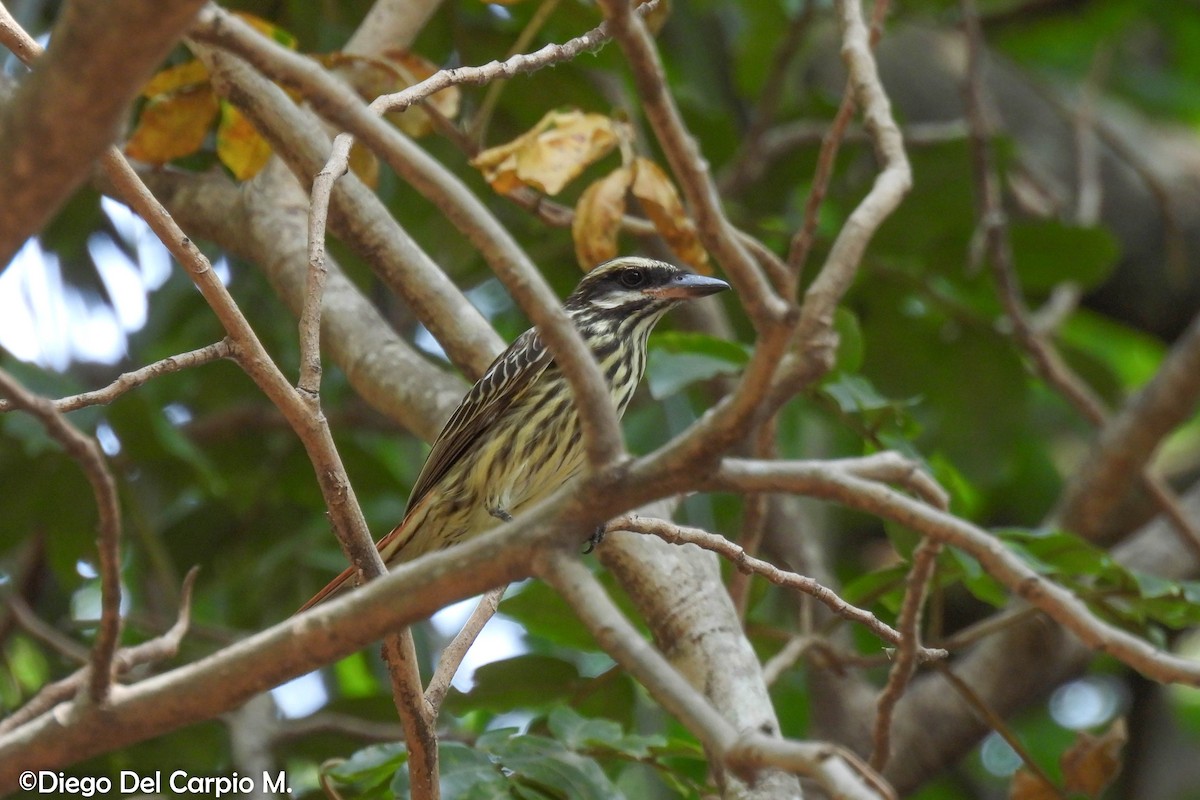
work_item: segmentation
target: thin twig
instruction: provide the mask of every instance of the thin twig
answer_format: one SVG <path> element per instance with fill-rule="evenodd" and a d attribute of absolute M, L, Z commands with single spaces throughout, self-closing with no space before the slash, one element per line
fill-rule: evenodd
<path fill-rule="evenodd" d="M 869 762 L 874 769 L 883 771 L 890 758 L 891 725 L 894 711 L 911 679 L 923 648 L 920 635 L 920 618 L 942 545 L 933 539 L 924 538 L 914 552 L 912 566 L 908 573 L 906 589 L 899 616 L 900 641 L 893 666 L 889 673 L 887 681 L 877 700 L 872 752 Z"/>
<path fill-rule="evenodd" d="M 869 131 L 882 165 L 871 189 L 850 214 L 833 243 L 820 271 L 806 291 L 794 337 L 797 344 L 785 360 L 768 402 L 768 407 L 777 407 L 832 368 L 837 337 L 833 329 L 834 313 L 856 275 L 864 253 L 874 233 L 899 204 L 912 185 L 912 175 L 899 128 L 895 120 L 872 53 L 873 33 L 864 20 L 860 3 L 855 0 L 837 0 L 835 6 L 842 34 L 842 54 L 846 64 L 854 101 L 861 110 L 864 127 Z"/>
<path fill-rule="evenodd" d="M 382 645 L 382 655 L 388 665 L 394 704 L 405 732 L 405 741 L 409 756 L 412 799 L 417 800 L 438 800 L 440 792 L 438 745 L 435 725 L 436 712 L 426 700 L 422 691 L 416 651 L 410 628 L 405 626 L 400 632 L 389 634 Z"/>
<path fill-rule="evenodd" d="M 484 594 L 464 625 L 449 644 L 443 649 L 434 673 L 425 690 L 425 700 L 435 713 L 439 710 L 452 681 L 469 649 L 485 625 L 494 615 L 507 587 L 502 585 Z"/>
<path fill-rule="evenodd" d="M 764 538 L 771 500 L 770 495 L 756 494 L 745 500 L 743 519 L 739 542 L 749 556 L 756 556 Z M 778 415 L 772 415 L 760 424 L 754 438 L 753 456 L 758 459 L 769 460 L 778 456 L 775 442 Z M 745 621 L 751 586 L 751 572 L 739 570 L 730 577 L 728 590 L 739 618 Z"/>
<path fill-rule="evenodd" d="M 805 204 L 801 227 L 793 236 L 790 243 L 787 261 L 792 277 L 790 289 L 794 291 L 801 275 L 814 241 L 819 217 L 820 208 L 829 186 L 837 154 L 855 110 L 853 86 L 848 80 L 835 116 L 822 139 L 812 183 Z"/>
<path fill-rule="evenodd" d="M 1162 650 L 1127 631 L 1097 617 L 1075 593 L 1035 572 L 1024 560 L 989 533 L 968 522 L 899 493 L 886 486 L 816 462 L 806 466 L 803 462 L 776 462 L 762 465 L 726 458 L 717 474 L 701 484 L 707 490 L 789 492 L 832 500 L 897 523 L 963 551 L 978 560 L 984 569 L 1017 596 L 1025 599 L 1077 636 L 1086 646 L 1107 653 L 1154 681 L 1200 685 L 1200 663 Z"/>
<path fill-rule="evenodd" d="M 507 82 L 504 77 L 489 81 L 487 90 L 475 116 L 471 121 L 470 128 L 467 137 L 471 147 L 481 147 L 486 138 L 487 128 Z M 560 0 L 543 0 L 510 47 L 508 58 L 512 58 L 521 54 L 547 22 L 559 5 Z"/>
<path fill-rule="evenodd" d="M 822 139 L 815 173 L 809 195 L 806 200 L 802 228 L 793 236 L 789 249 L 787 262 L 793 276 L 788 295 L 794 293 L 814 242 L 820 207 L 827 192 L 837 154 L 855 110 L 855 77 L 852 73 L 848 78 L 838 109 L 828 131 Z M 887 13 L 890 0 L 876 0 L 872 13 L 871 30 L 869 36 L 869 46 L 874 47 L 881 35 L 882 25 Z"/>
<path fill-rule="evenodd" d="M 124 394 L 143 385 L 156 377 L 203 365 L 233 355 L 229 339 L 225 339 L 198 349 L 168 357 L 130 372 L 122 373 L 113 382 L 102 388 L 52 401 L 59 412 L 68 412 L 91 406 L 108 404 Z M 8 400 L 0 399 L 0 413 L 13 410 L 14 406 Z"/>
<path fill-rule="evenodd" d="M 53 626 L 42 620 L 19 593 L 14 591 L 9 594 L 5 601 L 6 606 L 21 629 L 36 640 L 40 641 L 69 660 L 84 664 L 89 660 L 90 654 L 87 648 L 64 635 Z"/>
<path fill-rule="evenodd" d="M 782 40 L 776 49 L 748 126 L 740 139 L 738 149 L 725 173 L 718 182 L 722 191 L 735 194 L 762 174 L 765 164 L 769 163 L 763 154 L 764 139 L 776 117 L 788 83 L 795 71 L 792 66 L 816 10 L 816 2 L 806 0 L 801 10 L 794 15 Z"/>
<path fill-rule="evenodd" d="M 113 660 L 113 671 L 118 676 L 126 674 L 135 667 L 165 660 L 175 656 L 189 627 L 192 593 L 198 569 L 193 567 L 185 577 L 180 590 L 180 603 L 175 624 L 163 634 L 143 643 L 116 651 Z M 0 721 L 0 734 L 10 731 L 41 715 L 59 703 L 74 696 L 90 679 L 91 667 L 86 667 L 65 678 L 46 685 L 38 693 L 22 706 Z"/>
<path fill-rule="evenodd" d="M 628 514 L 609 522 L 609 530 L 624 530 L 653 535 L 673 544 L 693 544 L 724 557 L 740 570 L 760 575 L 773 584 L 797 590 L 813 597 L 825 605 L 835 614 L 845 619 L 861 624 L 885 642 L 897 646 L 903 643 L 901 633 L 887 625 L 870 612 L 847 603 L 834 592 L 813 579 L 783 570 L 768 562 L 749 556 L 742 547 L 717 534 L 695 528 L 678 525 L 664 520 Z M 948 654 L 943 650 L 918 648 L 917 655 L 921 661 L 945 658 Z"/>
<path fill-rule="evenodd" d="M 1031 319 L 1015 268 L 991 142 L 992 129 L 983 91 L 983 42 L 975 0 L 962 0 L 963 20 L 968 52 L 966 83 L 964 90 L 979 208 L 980 227 L 987 256 L 1015 342 L 1029 355 L 1036 374 L 1070 403 L 1091 424 L 1109 434 L 1117 427 L 1109 424 L 1110 415 L 1099 397 L 1065 362 L 1053 344 Z M 1103 506 L 1107 511 L 1124 495 L 1115 485 L 1128 486 L 1128 475 L 1133 474 L 1172 523 L 1183 544 L 1200 558 L 1200 529 L 1180 510 L 1178 500 L 1162 479 L 1150 472 L 1146 463 L 1154 447 L 1141 445 L 1141 456 L 1131 472 L 1127 453 L 1115 451 L 1109 459 L 1092 459 L 1082 473 L 1103 482 L 1090 485 L 1089 494 L 1080 490 L 1088 485 L 1081 477 L 1072 482 L 1064 496 L 1062 516 L 1072 528 L 1086 537 L 1095 534 L 1092 520 L 1100 516 L 1087 504 Z M 1193 370 L 1200 367 L 1200 337 L 1195 337 L 1192 351 L 1172 349 L 1173 354 L 1181 354 Z M 1200 381 L 1183 379 L 1190 387 L 1172 386 L 1185 396 L 1190 392 L 1192 406 L 1200 392 Z M 1121 416 L 1127 425 L 1137 425 L 1136 419 L 1131 421 L 1128 410 Z M 1167 377 L 1166 363 L 1153 383 Z M 1146 432 L 1138 429 L 1129 438 L 1143 438 Z M 1165 435 L 1168 429 L 1157 419 L 1153 421 Z M 1191 331 L 1200 330 L 1200 324 L 1194 322 Z M 1100 477 L 1101 469 L 1109 473 Z"/>
<path fill-rule="evenodd" d="M 571 60 L 583 54 L 596 51 L 611 39 L 606 22 L 580 36 L 560 44 L 549 44 L 529 54 L 518 54 L 501 61 L 493 61 L 480 66 L 445 69 L 397 93 L 381 96 L 376 100 L 386 112 L 402 111 L 430 96 L 451 86 L 466 85 L 485 85 L 497 80 L 511 78 L 521 74 L 530 74 L 541 69 Z M 659 0 L 651 0 L 638 6 L 636 13 L 643 15 L 650 13 L 659 5 Z"/>
<path fill-rule="evenodd" d="M 113 658 L 119 643 L 122 623 L 120 613 L 121 594 L 119 553 L 121 529 L 121 518 L 116 485 L 104 454 L 96 440 L 80 431 L 55 406 L 53 401 L 29 391 L 5 370 L 0 369 L 0 389 L 12 405 L 31 414 L 80 466 L 92 489 L 99 516 L 97 547 L 101 588 L 101 615 L 91 658 L 88 697 L 91 702 L 101 705 L 107 700 L 112 680 Z"/>
<path fill-rule="evenodd" d="M 543 551 L 535 566 L 537 573 L 559 593 L 605 650 L 644 686 L 661 706 L 683 723 L 705 746 L 713 756 L 728 764 L 741 776 L 750 777 L 759 768 L 770 766 L 817 778 L 832 796 L 849 798 L 894 797 L 883 780 L 868 767 L 847 757 L 844 752 L 826 745 L 793 742 L 755 733 L 738 734 L 716 711 L 705 697 L 689 685 L 639 633 L 620 611 L 594 576 L 574 557 L 557 550 Z"/>
<path fill-rule="evenodd" d="M 968 684 L 957 676 L 950 665 L 941 663 L 933 665 L 954 689 L 972 708 L 990 728 L 1000 735 L 1019 757 L 1027 768 L 1042 781 L 1045 787 L 1051 791 L 1055 797 L 1065 800 L 1065 796 L 1060 788 L 1054 783 L 1002 717 L 994 711 L 980 695 Z"/>
<path fill-rule="evenodd" d="M 327 274 L 325 240 L 329 209 L 334 184 L 346 171 L 353 139 L 345 134 L 341 134 L 333 139 L 331 162 L 339 155 L 343 158 L 341 166 L 323 169 L 314 177 L 312 185 L 312 200 L 309 211 L 309 233 L 308 246 L 309 264 L 302 308 L 299 318 L 300 372 L 298 387 L 303 394 L 315 399 L 318 395 L 322 371 L 320 345 L 321 311 Z"/>
<path fill-rule="evenodd" d="M 192 37 L 232 51 L 274 78 L 302 89 L 319 112 L 356 135 L 394 170 L 440 208 L 483 253 L 508 290 L 539 331 L 571 387 L 579 412 L 583 440 L 590 465 L 595 469 L 625 460 L 625 449 L 621 431 L 603 375 L 555 295 L 534 264 L 476 196 L 457 177 L 380 117 L 384 107 L 379 101 L 369 108 L 346 93 L 343 85 L 314 62 L 275 43 L 235 17 L 212 5 L 202 11 Z M 330 173 L 341 174 L 342 165 L 327 162 Z M 323 242 L 312 241 L 312 247 L 324 247 Z"/>
<path fill-rule="evenodd" d="M 641 107 L 653 129 L 696 222 L 702 243 L 720 262 L 746 308 L 754 326 L 761 333 L 786 321 L 792 306 L 775 293 L 757 262 L 750 254 L 726 216 L 708 166 L 686 126 L 671 94 L 665 90 L 665 75 L 654 40 L 627 0 L 599 0 L 614 38 L 628 61 L 641 103 Z"/>
<path fill-rule="evenodd" d="M 763 678 L 767 685 L 771 686 L 809 650 L 817 646 L 821 640 L 817 637 L 810 634 L 803 634 L 792 637 L 787 642 L 782 649 L 763 664 Z"/>

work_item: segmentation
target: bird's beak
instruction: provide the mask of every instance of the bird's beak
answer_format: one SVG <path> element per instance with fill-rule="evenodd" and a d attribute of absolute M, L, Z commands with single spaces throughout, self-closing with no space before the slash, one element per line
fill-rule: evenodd
<path fill-rule="evenodd" d="M 730 288 L 729 284 L 722 280 L 692 273 L 679 273 L 667 285 L 645 290 L 646 294 L 658 297 L 674 299 L 688 299 L 708 296 Z"/>

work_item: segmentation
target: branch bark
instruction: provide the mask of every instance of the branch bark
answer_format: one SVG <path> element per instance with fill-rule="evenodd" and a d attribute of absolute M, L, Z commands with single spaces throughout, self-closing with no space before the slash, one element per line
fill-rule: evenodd
<path fill-rule="evenodd" d="M 155 3 L 130 0 L 95 2 L 76 0 L 65 4 L 54 29 L 48 51 L 22 81 L 11 101 L 0 107 L 0 225 L 0 264 L 6 264 L 25 240 L 36 233 L 91 173 L 94 163 L 116 139 L 125 114 L 139 90 L 180 37 L 205 0 L 165 0 Z M 30 48 L 9 12 L 0 5 L 0 36 L 5 44 L 28 57 L 37 56 L 37 47 Z"/>

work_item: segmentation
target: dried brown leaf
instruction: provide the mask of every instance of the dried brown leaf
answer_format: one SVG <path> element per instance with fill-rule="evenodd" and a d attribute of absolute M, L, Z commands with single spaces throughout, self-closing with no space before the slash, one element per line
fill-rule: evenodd
<path fill-rule="evenodd" d="M 676 188 L 664 171 L 655 163 L 639 156 L 634 163 L 634 176 L 632 191 L 659 233 L 675 253 L 685 262 L 699 272 L 711 274 L 708 256 L 700 242 L 696 226 L 688 216 Z"/>
<path fill-rule="evenodd" d="M 622 218 L 626 208 L 626 195 L 632 181 L 632 171 L 627 167 L 621 167 L 590 185 L 579 198 L 572 223 L 572 235 L 579 264 L 584 271 L 615 257 L 618 251 L 618 235 Z"/>
<path fill-rule="evenodd" d="M 619 123 L 605 116 L 573 110 L 564 112 L 550 112 L 530 130 L 510 142 L 483 151 L 472 160 L 472 165 L 479 169 L 497 192 L 506 193 L 521 186 L 529 186 L 549 195 L 555 195 L 590 165 L 610 152 L 620 141 Z"/>
<path fill-rule="evenodd" d="M 1060 760 L 1066 789 L 1070 792 L 1080 793 L 1090 798 L 1098 798 L 1119 773 L 1123 764 L 1121 755 L 1128 738 L 1127 726 L 1124 718 L 1117 718 L 1104 734 L 1096 735 L 1081 731 L 1070 748 L 1064 752 Z"/>
<path fill-rule="evenodd" d="M 1062 800 L 1062 793 L 1055 787 L 1047 783 L 1039 776 L 1023 767 L 1014 774 L 1010 783 L 1009 796 L 1010 800 Z"/>
<path fill-rule="evenodd" d="M 439 67 L 418 54 L 403 50 L 388 50 L 379 58 L 336 52 L 314 56 L 318 61 L 351 85 L 364 100 L 370 101 L 379 96 L 400 91 L 436 73 Z M 420 104 L 403 111 L 385 115 L 388 120 L 410 136 L 420 137 L 433 131 L 433 123 Z M 453 119 L 458 115 L 462 95 L 458 87 L 452 86 L 431 95 L 423 102 L 444 118 Z"/>

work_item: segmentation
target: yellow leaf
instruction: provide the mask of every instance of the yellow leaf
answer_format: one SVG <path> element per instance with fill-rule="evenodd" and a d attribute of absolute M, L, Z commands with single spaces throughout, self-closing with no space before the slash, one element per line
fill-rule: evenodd
<path fill-rule="evenodd" d="M 681 259 L 699 272 L 711 274 L 707 254 L 700 242 L 695 224 L 687 215 L 677 191 L 668 177 L 658 165 L 648 159 L 640 157 L 634 163 L 635 173 L 632 190 L 658 232 Z"/>
<path fill-rule="evenodd" d="M 242 181 L 250 179 L 259 172 L 266 163 L 272 152 L 269 145 L 252 124 L 236 107 L 226 101 L 221 103 L 221 118 L 217 132 L 217 154 L 222 163 L 226 165 L 237 179 Z"/>
<path fill-rule="evenodd" d="M 1103 791 L 1118 775 L 1122 766 L 1121 752 L 1128 739 L 1127 727 L 1124 718 L 1117 718 L 1107 731 L 1098 736 L 1084 732 L 1079 733 L 1076 740 L 1060 759 L 1066 791 L 1080 793 L 1089 798 L 1099 798 Z"/>
<path fill-rule="evenodd" d="M 217 100 L 210 87 L 205 85 L 149 100 L 143 109 L 137 126 L 126 145 L 125 151 L 132 158 L 153 164 L 160 164 L 193 153 L 200 148 L 218 110 Z"/>
<path fill-rule="evenodd" d="M 631 169 L 622 167 L 593 183 L 582 193 L 575 207 L 575 214 L 572 224 L 572 235 L 579 264 L 586 271 L 599 264 L 615 257 L 618 251 L 618 236 L 621 220 L 626 210 L 626 195 L 632 179 Z"/>
<path fill-rule="evenodd" d="M 529 131 L 508 143 L 480 152 L 471 162 L 498 192 L 505 193 L 521 185 L 530 186 L 550 195 L 556 194 L 590 165 L 610 152 L 625 134 L 612 119 L 601 115 L 574 111 L 550 112 Z"/>
<path fill-rule="evenodd" d="M 164 69 L 155 74 L 147 84 L 141 89 L 141 96 L 148 98 L 153 98 L 185 89 L 189 89 L 209 82 L 209 74 L 204 64 L 196 58 L 189 61 Z"/>

